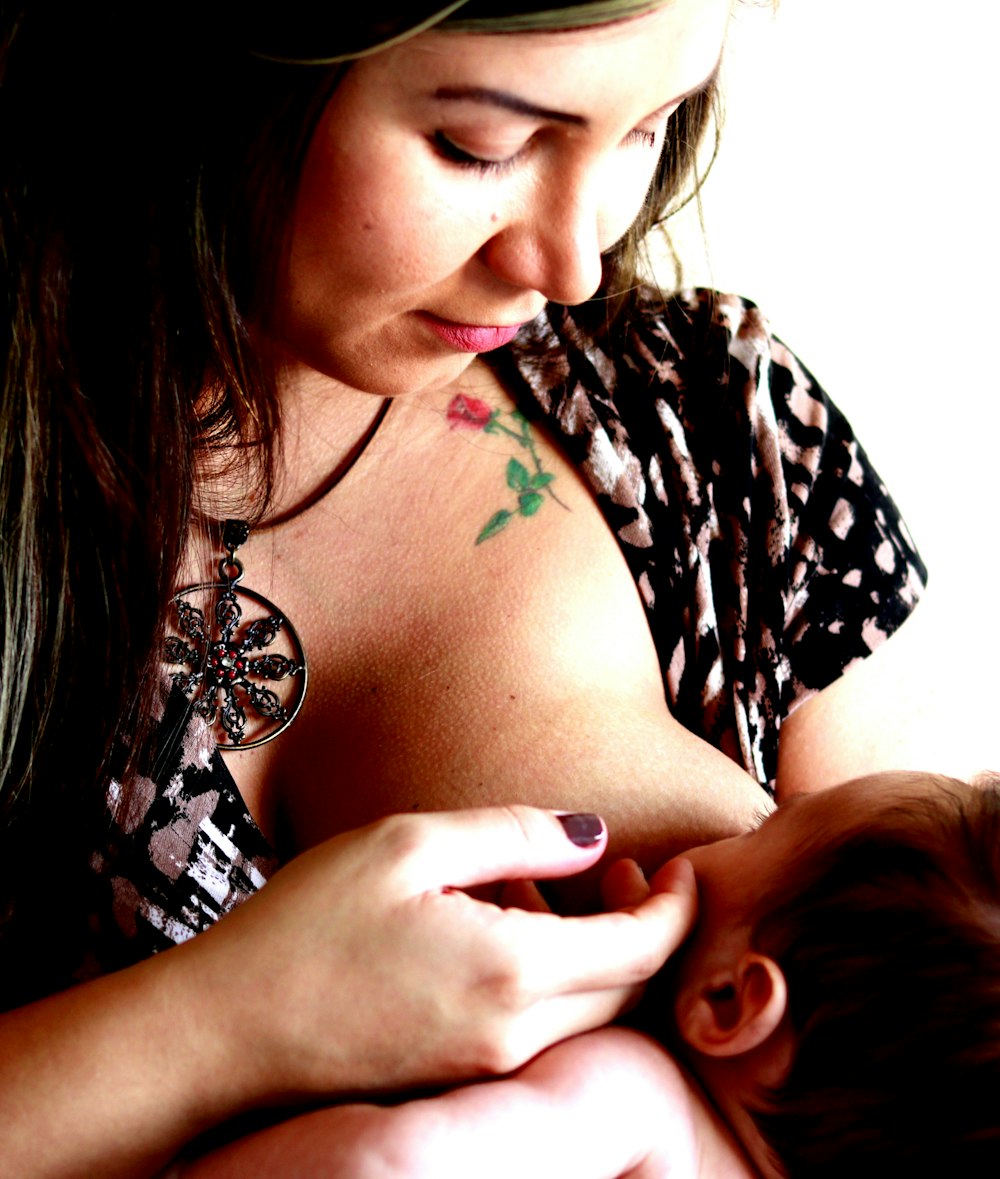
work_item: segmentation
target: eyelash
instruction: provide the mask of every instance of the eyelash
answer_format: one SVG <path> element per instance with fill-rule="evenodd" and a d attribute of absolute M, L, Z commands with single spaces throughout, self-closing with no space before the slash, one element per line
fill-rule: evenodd
<path fill-rule="evenodd" d="M 762 808 L 755 812 L 750 821 L 750 830 L 755 831 L 760 829 L 775 812 L 774 810 L 765 810 Z"/>
<path fill-rule="evenodd" d="M 626 136 L 625 142 L 629 143 L 634 142 L 638 143 L 645 147 L 652 148 L 656 147 L 656 133 L 651 131 L 640 129 L 635 129 Z"/>
<path fill-rule="evenodd" d="M 434 145 L 443 157 L 451 162 L 476 171 L 484 175 L 498 176 L 512 169 L 521 155 L 520 151 L 507 158 L 499 160 L 483 159 L 465 151 L 452 142 L 443 132 L 437 131 L 433 137 Z M 624 144 L 637 143 L 652 150 L 656 145 L 656 133 L 641 129 L 633 129 L 623 140 Z"/>
<path fill-rule="evenodd" d="M 434 133 L 434 142 L 435 146 L 445 159 L 464 167 L 472 169 L 483 174 L 499 175 L 513 168 L 521 152 L 519 152 L 508 158 L 500 160 L 492 160 L 479 158 L 461 149 L 439 131 Z"/>

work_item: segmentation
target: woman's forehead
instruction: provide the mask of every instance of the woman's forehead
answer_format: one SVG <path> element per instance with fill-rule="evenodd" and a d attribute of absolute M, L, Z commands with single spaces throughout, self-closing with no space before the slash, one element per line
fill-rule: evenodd
<path fill-rule="evenodd" d="M 641 114 L 651 113 L 696 91 L 715 74 L 723 43 L 730 9 L 730 0 L 675 0 L 635 19 L 581 29 L 509 34 L 482 34 L 433 29 L 393 49 L 360 62 L 358 67 L 381 76 L 387 86 L 430 85 L 472 85 L 482 78 L 482 85 L 505 90 L 527 89 L 536 103 L 559 107 L 574 101 L 583 108 L 611 97 L 634 95 L 649 106 Z"/>

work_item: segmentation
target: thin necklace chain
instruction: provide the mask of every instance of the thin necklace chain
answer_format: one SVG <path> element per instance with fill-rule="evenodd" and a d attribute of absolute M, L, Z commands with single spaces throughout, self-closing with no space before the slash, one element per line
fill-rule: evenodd
<path fill-rule="evenodd" d="M 236 554 L 250 536 L 250 526 L 245 520 L 227 519 L 222 526 L 222 546 L 226 553 L 218 562 L 218 581 L 187 586 L 174 595 L 175 633 L 167 634 L 162 653 L 172 681 L 191 701 L 192 710 L 212 728 L 218 749 L 251 749 L 271 741 L 285 731 L 302 708 L 308 683 L 308 664 L 294 625 L 269 599 L 242 584 L 245 569 Z M 257 525 L 258 530 L 274 528 L 306 512 L 341 483 L 367 450 L 387 415 L 393 399 L 385 398 L 365 432 L 314 493 L 290 510 Z M 285 652 L 268 651 L 280 636 Z M 253 609 L 253 620 L 243 620 L 246 605 Z"/>

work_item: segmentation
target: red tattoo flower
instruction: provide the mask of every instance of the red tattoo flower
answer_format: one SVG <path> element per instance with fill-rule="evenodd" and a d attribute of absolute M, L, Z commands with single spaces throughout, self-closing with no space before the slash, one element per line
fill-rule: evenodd
<path fill-rule="evenodd" d="M 569 509 L 549 487 L 556 476 L 544 470 L 527 418 L 517 409 L 505 411 L 491 408 L 489 403 L 457 393 L 445 412 L 450 428 L 461 427 L 480 430 L 499 439 L 510 439 L 530 455 L 530 468 L 513 456 L 507 460 L 506 483 L 515 498 L 511 507 L 498 510 L 489 519 L 476 538 L 477 545 L 498 534 L 517 516 L 526 518 L 535 515 L 543 504 L 546 495 L 568 511 Z"/>
<path fill-rule="evenodd" d="M 446 412 L 446 418 L 451 428 L 462 427 L 474 429 L 484 429 L 494 416 L 494 412 L 487 403 L 479 399 L 467 397 L 463 394 L 457 394 L 450 403 Z"/>

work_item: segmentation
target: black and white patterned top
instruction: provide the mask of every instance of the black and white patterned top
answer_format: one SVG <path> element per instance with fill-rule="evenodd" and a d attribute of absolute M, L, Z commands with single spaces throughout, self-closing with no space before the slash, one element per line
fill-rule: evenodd
<path fill-rule="evenodd" d="M 924 585 L 925 570 L 896 509 L 845 420 L 793 354 L 772 335 L 756 307 L 731 296 L 694 292 L 648 307 L 631 325 L 626 346 L 611 357 L 585 338 L 568 309 L 552 307 L 519 337 L 519 351 L 493 356 L 504 378 L 532 416 L 541 415 L 586 477 L 625 554 L 647 610 L 671 710 L 687 727 L 730 754 L 769 790 L 775 777 L 781 720 L 800 702 L 873 649 L 909 615 Z M 262 886 L 276 866 L 275 855 L 254 823 L 202 721 L 190 715 L 178 694 L 169 700 L 159 732 L 166 739 L 162 773 L 140 780 L 127 798 L 111 783 L 109 837 L 92 858 L 95 890 L 88 957 L 75 976 L 84 977 L 127 964 L 197 934 Z"/>
<path fill-rule="evenodd" d="M 774 785 L 781 720 L 803 699 L 834 681 L 851 663 L 870 654 L 910 614 L 926 582 L 926 571 L 896 507 L 846 421 L 798 359 L 773 335 L 757 307 L 736 297 L 694 290 L 635 320 L 624 352 L 613 359 L 584 339 L 575 328 L 571 309 L 552 309 L 531 326 L 535 354 L 566 358 L 558 375 L 547 365 L 544 379 L 525 372 L 527 389 L 558 431 L 571 458 L 583 469 L 619 542 L 645 602 L 671 710 L 686 727 L 728 752 L 768 789 Z"/>

